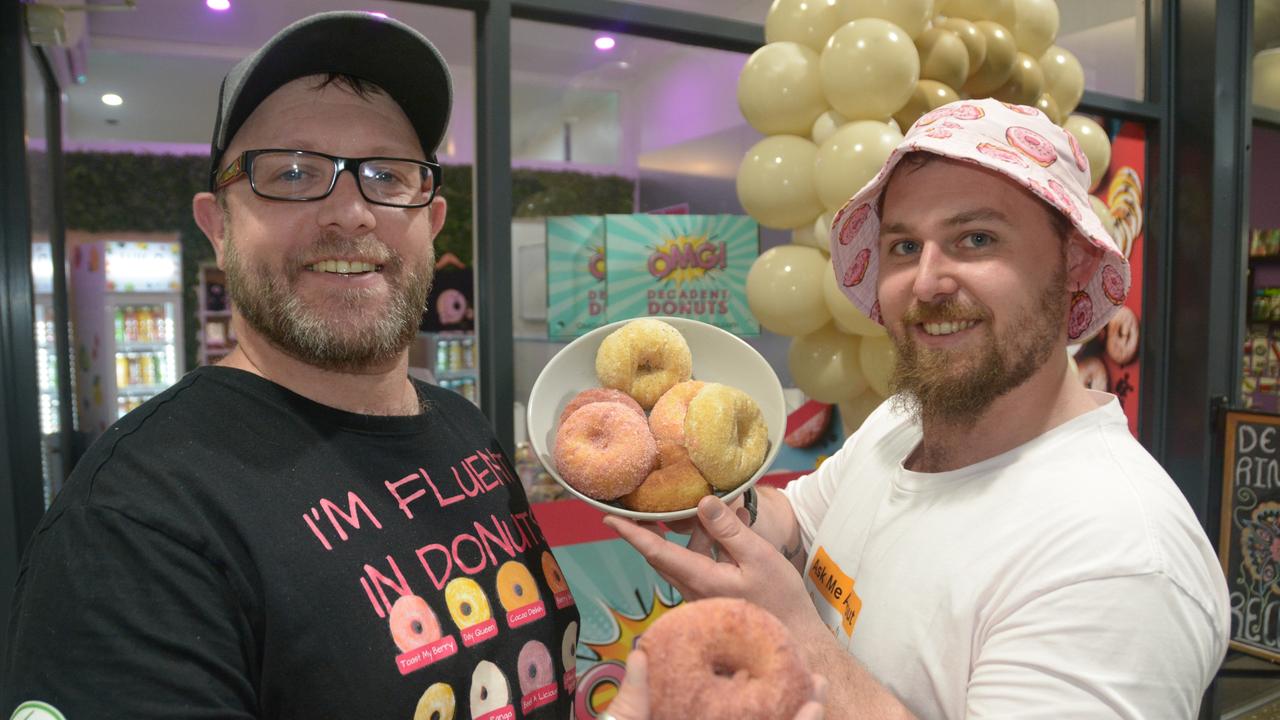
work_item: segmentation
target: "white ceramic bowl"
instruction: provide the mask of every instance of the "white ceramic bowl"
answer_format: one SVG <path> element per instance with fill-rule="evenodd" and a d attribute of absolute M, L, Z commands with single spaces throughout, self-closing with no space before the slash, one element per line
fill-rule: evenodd
<path fill-rule="evenodd" d="M 759 470 L 742 485 L 720 496 L 729 503 L 756 483 L 771 465 L 779 450 L 785 433 L 786 409 L 782 387 L 772 368 L 756 350 L 735 335 L 709 324 L 683 318 L 657 317 L 680 331 L 690 347 L 693 361 L 693 379 L 724 384 L 743 390 L 758 403 L 768 427 L 769 449 Z M 624 320 L 598 328 L 574 340 L 548 362 L 533 385 L 527 408 L 527 427 L 531 445 L 537 457 L 553 478 L 576 497 L 605 512 L 638 520 L 659 521 L 682 519 L 696 515 L 696 508 L 660 513 L 639 512 L 587 497 L 566 483 L 557 472 L 553 458 L 559 415 L 577 393 L 600 385 L 595 372 L 595 355 L 604 338 L 630 320 Z"/>

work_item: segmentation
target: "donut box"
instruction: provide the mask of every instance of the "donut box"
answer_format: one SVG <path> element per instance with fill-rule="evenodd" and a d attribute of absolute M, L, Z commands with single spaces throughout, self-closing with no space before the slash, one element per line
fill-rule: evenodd
<path fill-rule="evenodd" d="M 641 512 L 589 497 L 572 486 L 558 472 L 555 458 L 556 438 L 562 414 L 573 398 L 583 391 L 602 386 L 597 374 L 596 355 L 606 338 L 633 320 L 624 320 L 595 329 L 570 343 L 548 362 L 533 385 L 528 404 L 527 423 L 530 444 L 537 458 L 555 480 L 575 497 L 604 512 L 645 521 L 666 521 L 691 517 L 697 512 L 694 507 L 668 512 Z M 728 493 L 716 492 L 728 503 L 742 494 L 766 473 L 782 444 L 786 423 L 786 407 L 781 384 L 771 366 L 755 349 L 733 334 L 709 324 L 683 318 L 655 317 L 677 330 L 688 345 L 692 358 L 692 379 L 708 383 L 720 383 L 745 392 L 759 406 L 767 431 L 768 445 L 763 462 L 751 477 Z"/>

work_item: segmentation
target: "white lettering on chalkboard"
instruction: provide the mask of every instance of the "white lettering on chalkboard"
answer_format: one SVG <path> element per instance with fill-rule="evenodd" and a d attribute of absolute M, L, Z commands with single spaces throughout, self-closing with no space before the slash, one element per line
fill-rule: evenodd
<path fill-rule="evenodd" d="M 1276 451 L 1276 427 L 1268 426 L 1260 428 L 1245 424 L 1239 424 L 1236 441 L 1237 450 L 1234 481 L 1236 486 L 1265 489 L 1272 488 L 1280 488 L 1280 465 L 1275 457 Z"/>

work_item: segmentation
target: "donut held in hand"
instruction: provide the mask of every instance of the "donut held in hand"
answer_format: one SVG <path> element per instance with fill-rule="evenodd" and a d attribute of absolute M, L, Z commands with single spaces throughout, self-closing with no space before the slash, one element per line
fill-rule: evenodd
<path fill-rule="evenodd" d="M 742 599 L 714 598 L 684 603 L 659 617 L 641 637 L 638 646 L 648 656 L 651 720 L 775 720 L 792 717 L 810 697 L 813 683 L 804 662 L 784 625 L 767 611 Z"/>
<path fill-rule="evenodd" d="M 676 384 L 690 379 L 692 372 L 692 356 L 688 345 L 681 333 L 672 326 L 659 320 L 643 318 L 629 322 L 606 337 L 597 351 L 595 365 L 597 377 L 603 386 L 623 391 L 632 397 L 646 410 L 651 409 L 661 396 Z"/>
<path fill-rule="evenodd" d="M 636 489 L 657 465 L 658 455 L 656 444 L 644 417 L 622 403 L 614 402 L 597 402 L 585 405 L 574 412 L 560 427 L 556 436 L 554 455 L 557 470 L 565 482 L 588 497 L 605 501 L 614 500 Z"/>
<path fill-rule="evenodd" d="M 716 383 L 706 383 L 689 404 L 685 420 L 685 443 L 690 459 L 711 485 L 718 491 L 730 491 L 748 480 L 762 465 L 769 446 L 768 429 L 759 405 L 746 393 L 736 388 Z"/>
<path fill-rule="evenodd" d="M 576 410 L 590 403 L 612 401 L 621 403 L 631 408 L 641 417 L 645 418 L 645 412 L 635 400 L 622 391 L 610 388 L 590 388 L 579 393 L 573 397 L 563 410 L 558 421 L 558 425 L 562 425 Z"/>

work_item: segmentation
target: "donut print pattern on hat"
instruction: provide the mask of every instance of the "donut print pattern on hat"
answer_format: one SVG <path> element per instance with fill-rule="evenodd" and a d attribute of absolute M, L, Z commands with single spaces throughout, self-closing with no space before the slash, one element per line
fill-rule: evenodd
<path fill-rule="evenodd" d="M 1097 270 L 1085 287 L 1072 289 L 1068 327 L 1069 342 L 1076 343 L 1086 340 L 1103 328 L 1123 303 L 1131 284 L 1130 265 L 1090 207 L 1087 189 L 1090 177 L 1087 159 L 1072 134 L 1054 124 L 1039 109 L 987 99 L 957 101 L 928 112 L 915 123 L 875 177 L 842 207 L 833 220 L 828 241 L 838 284 L 855 306 L 877 322 L 881 322 L 876 292 L 878 274 L 880 218 L 876 212 L 887 181 L 902 156 L 917 150 L 976 164 L 1002 174 L 1021 185 L 1062 213 L 1089 242 L 1104 251 Z"/>

